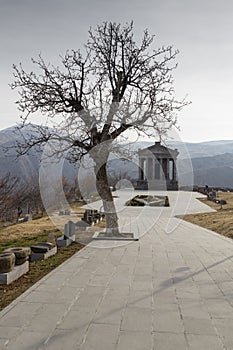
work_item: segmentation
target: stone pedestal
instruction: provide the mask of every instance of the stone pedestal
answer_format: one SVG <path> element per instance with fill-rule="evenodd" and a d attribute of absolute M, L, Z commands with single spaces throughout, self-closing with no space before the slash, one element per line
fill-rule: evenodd
<path fill-rule="evenodd" d="M 0 284 L 5 284 L 7 285 L 11 283 L 16 280 L 29 271 L 29 263 L 27 260 L 24 264 L 15 266 L 13 270 L 7 273 L 0 273 Z"/>
<path fill-rule="evenodd" d="M 57 252 L 57 247 L 55 247 L 51 249 L 45 253 L 36 253 L 32 252 L 31 257 L 31 262 L 39 260 L 46 259 L 51 256 L 55 255 Z"/>
<path fill-rule="evenodd" d="M 121 236 L 108 236 L 105 231 L 101 231 L 103 232 L 95 232 L 92 238 L 93 240 L 97 240 L 116 241 L 136 241 L 140 240 L 136 237 L 135 238 L 133 233 L 125 233 L 121 232 Z"/>

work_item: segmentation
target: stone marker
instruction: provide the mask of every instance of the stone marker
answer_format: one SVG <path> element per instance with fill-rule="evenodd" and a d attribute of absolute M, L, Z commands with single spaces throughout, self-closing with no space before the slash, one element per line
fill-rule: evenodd
<path fill-rule="evenodd" d="M 68 221 L 66 225 L 65 223 L 64 230 L 64 237 L 69 238 L 73 237 L 75 233 L 75 225 L 73 221 Z"/>
<path fill-rule="evenodd" d="M 58 238 L 57 241 L 57 243 L 58 247 L 67 246 L 69 246 L 74 240 L 75 242 L 75 225 L 73 221 L 69 221 L 65 224 L 64 229 L 64 234 L 63 236 Z"/>

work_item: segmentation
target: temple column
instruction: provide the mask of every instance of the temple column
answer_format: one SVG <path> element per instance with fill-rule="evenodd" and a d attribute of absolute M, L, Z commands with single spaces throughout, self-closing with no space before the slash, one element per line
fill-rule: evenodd
<path fill-rule="evenodd" d="M 162 161 L 161 159 L 158 159 L 159 173 L 159 175 L 158 179 L 160 180 L 162 177 L 162 173 L 161 175 L 162 169 L 162 163 L 161 165 Z"/>
<path fill-rule="evenodd" d="M 170 159 L 167 159 L 167 180 L 170 180 Z"/>
<path fill-rule="evenodd" d="M 176 168 L 176 164 L 174 160 L 173 161 L 173 180 L 176 181 L 177 181 L 177 175 Z"/>
<path fill-rule="evenodd" d="M 155 180 L 155 168 L 156 160 L 154 159 L 152 159 L 152 180 Z"/>
<path fill-rule="evenodd" d="M 161 176 L 161 168 L 160 159 L 156 159 L 155 157 L 153 164 L 153 179 L 156 180 L 160 180 Z"/>
<path fill-rule="evenodd" d="M 157 165 L 156 160 L 155 158 L 153 161 L 153 180 L 157 179 L 156 178 L 156 163 Z"/>
<path fill-rule="evenodd" d="M 149 157 L 147 159 L 147 178 L 148 180 L 152 180 L 153 178 L 153 159 Z"/>
<path fill-rule="evenodd" d="M 168 176 L 169 180 L 170 180 L 172 181 L 174 177 L 174 170 L 173 172 L 174 168 L 174 163 L 173 159 L 170 158 L 168 161 L 168 172 L 169 178 Z"/>
<path fill-rule="evenodd" d="M 167 158 L 163 158 L 162 161 L 162 165 L 165 179 L 167 180 L 169 176 L 168 175 L 168 160 Z"/>
<path fill-rule="evenodd" d="M 143 167 L 143 173 L 144 175 L 143 180 L 146 180 L 148 176 L 148 158 L 146 158 L 148 157 L 144 158 Z"/>
<path fill-rule="evenodd" d="M 143 180 L 144 178 L 144 165 L 145 159 L 143 158 L 139 158 L 139 180 Z"/>

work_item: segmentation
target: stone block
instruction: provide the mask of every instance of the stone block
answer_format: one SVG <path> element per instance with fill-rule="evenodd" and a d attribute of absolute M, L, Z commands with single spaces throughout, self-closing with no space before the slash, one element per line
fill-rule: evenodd
<path fill-rule="evenodd" d="M 59 247 L 68 246 L 72 244 L 73 241 L 74 243 L 75 239 L 75 235 L 74 235 L 69 238 L 64 237 L 66 236 L 59 237 L 57 240 L 57 246 Z"/>
<path fill-rule="evenodd" d="M 16 280 L 29 271 L 29 263 L 27 260 L 25 263 L 21 265 L 15 266 L 13 270 L 7 273 L 0 273 L 0 284 L 7 284 L 7 285 L 11 283 Z"/>
<path fill-rule="evenodd" d="M 46 259 L 51 256 L 55 255 L 57 252 L 57 247 L 55 247 L 45 253 L 36 253 L 32 252 L 31 257 L 31 262 L 39 260 Z"/>

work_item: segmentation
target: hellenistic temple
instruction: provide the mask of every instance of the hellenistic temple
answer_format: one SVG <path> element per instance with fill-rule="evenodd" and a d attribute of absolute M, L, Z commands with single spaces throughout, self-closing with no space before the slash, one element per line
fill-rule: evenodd
<path fill-rule="evenodd" d="M 177 157 L 179 153 L 177 149 L 173 150 L 164 146 L 159 142 L 155 142 L 155 144 L 147 148 L 143 149 L 139 149 L 138 153 L 139 157 L 139 178 L 135 189 L 140 190 L 178 190 L 178 186 L 177 173 L 176 165 Z"/>

